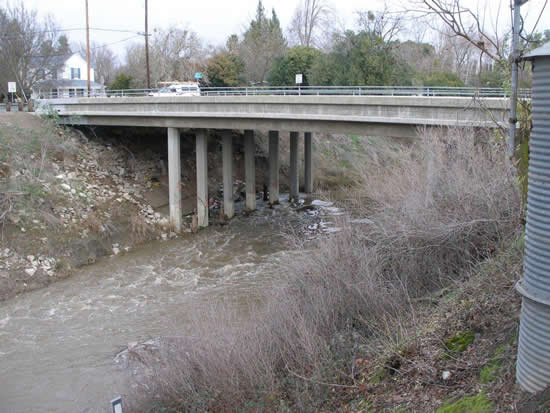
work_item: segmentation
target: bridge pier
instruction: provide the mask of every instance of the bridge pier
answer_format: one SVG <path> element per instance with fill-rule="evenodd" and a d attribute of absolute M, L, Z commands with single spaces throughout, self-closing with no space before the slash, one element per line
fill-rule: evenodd
<path fill-rule="evenodd" d="M 208 184 L 207 148 L 208 144 L 207 133 L 206 129 L 200 129 L 195 132 L 196 142 L 196 155 L 197 189 L 197 207 L 198 223 L 199 227 L 207 227 L 209 224 L 208 210 L 209 212 Z"/>
<path fill-rule="evenodd" d="M 168 127 L 168 158 L 169 180 L 169 200 L 170 222 L 176 232 L 181 231 L 182 216 L 181 203 L 181 170 L 180 147 L 180 131 L 176 128 Z"/>
<path fill-rule="evenodd" d="M 255 147 L 254 130 L 245 130 L 244 134 L 245 164 L 246 199 L 246 208 L 248 211 L 252 211 L 256 209 L 256 199 L 255 166 Z"/>
<path fill-rule="evenodd" d="M 304 175 L 305 179 L 304 186 L 304 193 L 311 194 L 313 190 L 313 185 L 312 162 L 312 136 L 311 132 L 304 132 L 304 163 L 305 171 Z"/>
<path fill-rule="evenodd" d="M 290 201 L 297 201 L 299 197 L 299 186 L 298 163 L 298 144 L 299 132 L 290 132 Z"/>
<path fill-rule="evenodd" d="M 273 205 L 279 203 L 279 131 L 269 131 L 269 203 Z"/>
<path fill-rule="evenodd" d="M 233 155 L 232 134 L 232 130 L 225 130 L 222 132 L 223 146 L 223 181 L 224 203 L 224 213 L 227 219 L 231 219 L 234 215 L 233 186 Z"/>

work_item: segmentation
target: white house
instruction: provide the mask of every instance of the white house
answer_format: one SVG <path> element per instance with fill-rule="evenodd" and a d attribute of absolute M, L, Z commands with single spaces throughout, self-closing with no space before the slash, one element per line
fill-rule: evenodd
<path fill-rule="evenodd" d="M 83 96 L 87 96 L 87 65 L 86 61 L 78 52 L 68 57 L 59 57 L 60 60 L 59 65 L 60 69 L 51 78 L 37 82 L 32 89 L 32 98 L 34 99 Z M 92 96 L 105 95 L 105 86 L 95 82 L 95 72 L 93 67 L 90 68 L 90 84 Z"/>

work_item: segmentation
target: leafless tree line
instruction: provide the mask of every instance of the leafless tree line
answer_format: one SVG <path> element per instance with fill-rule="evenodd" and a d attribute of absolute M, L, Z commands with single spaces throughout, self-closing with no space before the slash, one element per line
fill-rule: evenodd
<path fill-rule="evenodd" d="M 483 0 L 479 0 L 476 8 L 468 8 L 462 0 L 411 0 L 400 10 L 385 6 L 380 10 L 357 10 L 355 29 L 370 33 L 386 42 L 400 42 L 395 50 L 418 71 L 430 71 L 437 66 L 439 70 L 454 72 L 467 82 L 479 75 L 482 70 L 491 70 L 496 62 L 505 62 L 509 54 L 510 22 L 502 17 L 504 9 L 489 10 Z M 196 32 L 187 27 L 172 27 L 154 30 L 150 42 L 152 80 L 154 85 L 161 81 L 191 80 L 195 72 L 205 70 L 209 58 L 221 50 L 239 57 L 243 61 L 247 83 L 261 83 L 265 81 L 274 61 L 285 54 L 288 46 L 304 46 L 329 51 L 336 40 L 346 29 L 339 19 L 337 8 L 330 0 L 300 0 L 286 29 L 286 37 L 274 35 L 273 27 L 268 24 L 262 30 L 250 32 L 250 27 L 240 35 L 231 35 L 225 47 L 217 48 L 205 43 Z M 52 75 L 58 68 L 62 34 L 53 18 L 38 19 L 36 11 L 27 8 L 20 2 L 0 9 L 0 94 L 6 94 L 8 81 L 16 81 L 19 88 L 28 91 L 35 82 Z M 145 86 L 145 55 L 143 41 L 129 44 L 124 57 L 120 60 L 108 46 L 92 43 L 91 56 L 96 72 L 96 79 L 110 85 L 119 72 L 131 76 L 136 87 Z M 72 51 L 83 51 L 82 45 L 75 45 Z M 425 53 L 430 48 L 430 57 Z"/>

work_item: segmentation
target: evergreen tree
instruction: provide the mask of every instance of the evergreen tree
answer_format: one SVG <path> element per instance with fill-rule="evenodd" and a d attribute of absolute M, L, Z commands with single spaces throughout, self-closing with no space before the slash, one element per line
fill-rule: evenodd
<path fill-rule="evenodd" d="M 272 16 L 269 20 L 265 14 L 265 10 L 261 1 L 259 0 L 255 19 L 251 21 L 250 25 L 243 35 L 243 40 L 239 48 L 239 54 L 245 66 L 245 76 L 248 83 L 255 84 L 263 84 L 266 80 L 272 66 L 276 59 L 284 55 L 286 48 L 286 41 L 283 35 L 279 20 L 274 9 L 272 11 Z"/>
<path fill-rule="evenodd" d="M 310 72 L 312 66 L 316 59 L 322 55 L 322 52 L 315 48 L 302 46 L 298 46 L 289 49 L 287 54 L 283 57 L 278 58 L 275 62 L 270 72 L 268 79 L 270 85 L 281 86 L 286 85 L 291 86 L 295 86 L 295 74 L 304 74 L 304 80 L 303 85 L 309 85 L 307 74 Z"/>

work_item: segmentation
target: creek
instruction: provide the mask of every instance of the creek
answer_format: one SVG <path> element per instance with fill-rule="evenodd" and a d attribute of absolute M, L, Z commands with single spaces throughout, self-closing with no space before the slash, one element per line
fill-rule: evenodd
<path fill-rule="evenodd" d="M 259 201 L 258 211 L 250 216 L 238 215 L 228 225 L 210 227 L 195 234 L 187 234 L 175 240 L 153 242 L 125 254 L 106 258 L 93 265 L 79 269 L 72 277 L 42 289 L 27 293 L 0 304 L 0 412 L 110 412 L 109 400 L 126 390 L 126 372 L 115 363 L 116 356 L 131 343 L 140 343 L 157 337 L 183 335 L 191 317 L 200 316 L 201 308 L 214 305 L 219 300 L 234 303 L 237 307 L 252 300 L 281 277 L 287 261 L 300 252 L 293 249 L 286 234 L 293 232 L 312 239 L 321 233 L 334 231 L 334 216 L 341 215 L 340 211 L 329 203 L 313 201 L 311 208 L 292 208 L 284 198 L 273 210 Z"/>

